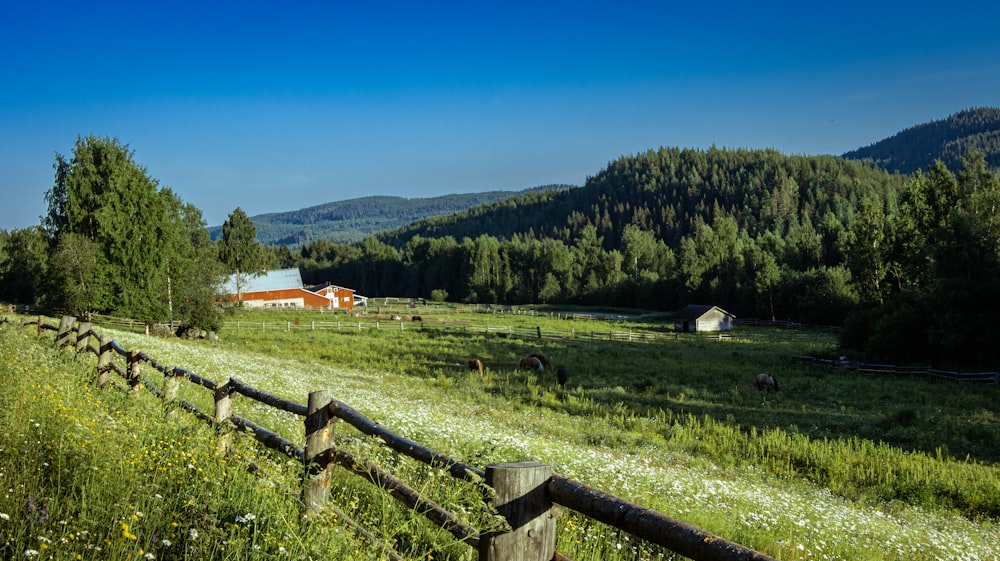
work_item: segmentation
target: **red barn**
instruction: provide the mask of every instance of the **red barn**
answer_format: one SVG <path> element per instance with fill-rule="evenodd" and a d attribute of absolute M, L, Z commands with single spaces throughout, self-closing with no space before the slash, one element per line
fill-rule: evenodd
<path fill-rule="evenodd" d="M 350 309 L 354 307 L 356 297 L 353 290 L 328 284 L 308 289 L 303 286 L 299 268 L 269 271 L 262 275 L 250 278 L 243 290 L 242 295 L 243 304 L 247 307 L 296 307 L 319 308 L 341 308 Z M 233 303 L 238 301 L 235 279 L 231 276 L 225 284 L 223 291 Z"/>

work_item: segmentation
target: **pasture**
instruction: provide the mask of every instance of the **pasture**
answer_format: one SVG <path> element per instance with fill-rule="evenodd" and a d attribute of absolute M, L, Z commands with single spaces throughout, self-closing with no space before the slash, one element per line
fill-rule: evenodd
<path fill-rule="evenodd" d="M 474 464 L 532 459 L 549 463 L 559 472 L 783 559 L 989 559 L 1000 547 L 997 532 L 1000 478 L 997 466 L 997 386 L 904 378 L 866 377 L 850 371 L 800 365 L 791 356 L 835 352 L 832 336 L 762 330 L 753 337 L 716 341 L 666 337 L 653 341 L 536 338 L 496 333 L 465 334 L 433 328 L 435 323 L 510 323 L 556 332 L 572 322 L 580 329 L 607 329 L 606 322 L 585 326 L 577 321 L 527 316 L 492 317 L 479 314 L 423 314 L 424 329 L 309 330 L 307 315 L 274 313 L 240 314 L 241 320 L 299 320 L 300 327 L 285 330 L 223 329 L 220 342 L 168 340 L 125 332 L 113 334 L 125 345 L 212 377 L 231 375 L 298 402 L 308 391 L 324 388 L 396 432 Z M 568 513 L 560 522 L 559 549 L 577 559 L 652 559 L 665 555 Z M 553 366 L 540 373 L 518 369 L 520 357 L 544 352 Z M 755 376 L 765 371 L 781 381 L 779 392 L 759 392 Z M 664 325 L 653 320 L 619 327 L 664 332 Z M 357 489 L 340 496 L 342 504 L 360 510 Z M 345 433 L 337 441 L 364 448 L 364 440 Z M 472 356 L 484 361 L 484 374 L 468 370 Z M 565 368 L 568 378 L 563 386 L 556 383 L 556 368 Z M 400 466 L 398 458 L 382 457 L 386 465 Z M 448 558 L 446 551 L 437 551 L 434 559 Z M 292 437 L 302 429 L 288 425 Z"/>

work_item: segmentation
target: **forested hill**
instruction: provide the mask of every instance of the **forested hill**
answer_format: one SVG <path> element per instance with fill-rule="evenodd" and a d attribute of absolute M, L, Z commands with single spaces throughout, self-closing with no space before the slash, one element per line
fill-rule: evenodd
<path fill-rule="evenodd" d="M 561 190 L 573 187 L 566 185 L 547 185 L 519 191 L 505 191 L 501 190 L 477 193 L 454 194 L 427 198 L 410 198 L 387 196 L 371 196 L 328 203 L 293 211 L 258 215 L 250 217 L 256 228 L 258 241 L 266 245 L 286 245 L 293 248 L 311 240 L 329 240 L 336 243 L 353 243 L 381 231 L 396 229 L 423 218 L 454 213 L 479 205 L 487 204 L 535 191 Z M 210 227 L 210 234 L 214 240 L 221 236 L 221 226 Z"/>
<path fill-rule="evenodd" d="M 846 153 L 843 157 L 851 159 L 866 159 L 887 170 L 908 174 L 925 169 L 939 159 L 954 173 L 961 168 L 961 158 L 973 149 L 983 153 L 988 166 L 994 169 L 1000 169 L 1000 108 L 985 107 L 965 110 L 943 119 L 915 126 L 866 147 Z"/>
<path fill-rule="evenodd" d="M 753 239 L 768 231 L 783 236 L 806 221 L 811 232 L 834 220 L 844 226 L 860 198 L 870 193 L 882 198 L 888 190 L 897 190 L 903 181 L 867 163 L 828 156 L 787 156 L 772 150 L 750 150 L 661 148 L 614 161 L 580 188 L 554 192 L 534 192 L 451 215 L 425 219 L 393 232 L 380 233 L 381 240 L 400 249 L 412 236 L 473 238 L 485 233 L 504 240 L 518 236 L 545 237 L 571 242 L 578 238 L 584 227 L 592 224 L 608 250 L 619 248 L 626 225 L 633 224 L 674 248 L 701 225 L 713 226 L 720 218 L 730 217 Z"/>

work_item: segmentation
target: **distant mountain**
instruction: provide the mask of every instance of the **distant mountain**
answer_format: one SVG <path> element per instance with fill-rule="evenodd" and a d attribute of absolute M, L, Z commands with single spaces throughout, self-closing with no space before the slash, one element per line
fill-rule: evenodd
<path fill-rule="evenodd" d="M 925 169 L 939 159 L 953 172 L 961 169 L 961 159 L 973 148 L 983 153 L 990 168 L 1000 169 L 1000 108 L 983 107 L 964 110 L 945 119 L 914 126 L 869 146 L 845 153 L 844 158 L 858 160 L 868 160 L 888 171 L 908 174 Z"/>
<path fill-rule="evenodd" d="M 324 239 L 339 243 L 353 243 L 380 232 L 398 229 L 421 219 L 455 213 L 481 205 L 489 204 L 536 191 L 563 190 L 574 187 L 569 185 L 546 185 L 518 191 L 493 191 L 478 193 L 454 194 L 429 198 L 409 198 L 389 196 L 371 196 L 328 203 L 293 211 L 258 215 L 250 217 L 256 228 L 258 241 L 266 245 L 285 245 L 295 248 L 308 241 Z M 208 228 L 212 239 L 221 238 L 221 225 Z"/>

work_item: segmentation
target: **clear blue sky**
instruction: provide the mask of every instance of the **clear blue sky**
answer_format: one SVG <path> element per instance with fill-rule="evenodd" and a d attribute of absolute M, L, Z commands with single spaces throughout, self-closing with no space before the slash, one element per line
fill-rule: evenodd
<path fill-rule="evenodd" d="M 129 145 L 150 176 L 202 210 L 208 225 L 220 225 L 237 205 L 252 216 L 369 195 L 428 196 L 499 189 L 516 190 L 551 183 L 582 184 L 616 158 L 663 146 L 773 148 L 788 154 L 839 154 L 877 141 L 909 127 L 977 106 L 1000 106 L 1000 2 L 641 2 L 614 2 L 237 2 L 7 2 L 0 27 L 0 230 L 36 225 L 45 210 L 44 194 L 52 185 L 55 153 L 71 156 L 77 135 L 109 136 Z"/>

